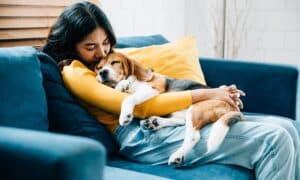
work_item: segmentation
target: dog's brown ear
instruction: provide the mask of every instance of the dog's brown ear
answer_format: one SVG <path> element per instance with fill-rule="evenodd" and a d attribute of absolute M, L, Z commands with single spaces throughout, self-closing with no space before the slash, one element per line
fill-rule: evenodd
<path fill-rule="evenodd" d="M 128 78 L 128 76 L 132 75 L 133 73 L 134 75 L 134 64 L 131 59 L 130 59 L 124 55 L 120 56 L 122 57 L 123 61 L 122 60 L 124 72 L 125 77 Z"/>
<path fill-rule="evenodd" d="M 152 70 L 149 68 L 144 67 L 142 64 L 136 61 L 131 59 L 130 62 L 131 60 L 132 65 L 131 65 L 133 68 L 133 73 L 131 74 L 134 74 L 138 80 L 143 81 L 149 81 L 153 78 L 154 74 Z"/>

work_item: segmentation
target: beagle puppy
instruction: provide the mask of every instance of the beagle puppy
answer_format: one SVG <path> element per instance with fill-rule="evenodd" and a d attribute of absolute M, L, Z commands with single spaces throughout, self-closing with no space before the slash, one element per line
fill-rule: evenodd
<path fill-rule="evenodd" d="M 120 126 L 126 125 L 132 121 L 133 117 L 133 111 L 135 106 L 142 103 L 163 92 L 188 90 L 200 88 L 210 88 L 206 86 L 190 80 L 182 80 L 170 78 L 157 73 L 150 69 L 142 66 L 140 63 L 127 57 L 120 53 L 114 52 L 99 61 L 100 62 L 93 67 L 97 75 L 96 77 L 99 82 L 123 92 L 131 93 L 122 103 L 119 119 Z M 200 140 L 200 129 L 209 123 L 214 123 L 211 129 L 207 145 L 207 152 L 211 152 L 217 149 L 224 139 L 231 125 L 237 121 L 243 119 L 243 114 L 237 109 L 226 102 L 219 100 L 205 100 L 192 105 L 188 109 L 172 113 L 169 117 L 163 117 L 153 116 L 144 121 L 143 122 L 143 126 L 151 130 L 157 130 L 164 127 L 182 125 L 186 125 L 186 131 L 184 141 L 181 147 L 170 156 L 168 163 L 170 165 L 178 166 L 183 162 L 185 157 L 194 146 Z M 245 96 L 243 91 L 238 91 L 239 95 Z"/>

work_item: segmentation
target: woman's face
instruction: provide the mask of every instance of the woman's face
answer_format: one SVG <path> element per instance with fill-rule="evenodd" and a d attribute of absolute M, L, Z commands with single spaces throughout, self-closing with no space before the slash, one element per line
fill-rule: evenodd
<path fill-rule="evenodd" d="M 105 57 L 110 51 L 111 45 L 107 35 L 103 28 L 98 28 L 94 30 L 94 31 L 87 35 L 85 39 L 80 42 L 76 44 L 76 49 L 79 55 L 84 63 L 89 64 L 96 62 L 103 57 Z"/>

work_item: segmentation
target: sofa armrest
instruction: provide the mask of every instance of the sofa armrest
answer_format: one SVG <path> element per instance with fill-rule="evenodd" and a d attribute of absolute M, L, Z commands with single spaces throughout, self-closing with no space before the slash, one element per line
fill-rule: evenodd
<path fill-rule="evenodd" d="M 212 87 L 216 87 L 225 84 L 236 84 L 238 87 L 246 92 L 246 97 L 243 97 L 244 107 L 243 111 L 250 112 L 271 114 L 283 116 L 295 119 L 296 115 L 296 107 L 298 75 L 298 70 L 296 67 L 285 65 L 281 65 L 258 63 L 240 61 L 226 60 L 207 58 L 201 58 L 200 62 L 208 85 Z"/>
<path fill-rule="evenodd" d="M 0 127 L 0 167 L 1 171 L 0 175 L 0 179 L 21 179 L 66 180 L 96 180 L 103 179 L 103 172 L 106 156 L 104 147 L 99 143 L 93 140 L 86 138 L 56 134 L 52 133 L 35 131 L 4 127 Z"/>

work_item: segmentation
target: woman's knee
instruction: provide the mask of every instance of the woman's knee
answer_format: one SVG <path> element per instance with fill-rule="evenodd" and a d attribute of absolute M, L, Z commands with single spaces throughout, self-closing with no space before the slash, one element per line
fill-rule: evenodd
<path fill-rule="evenodd" d="M 299 138 L 299 136 L 296 128 L 293 123 L 291 119 L 283 117 L 275 116 L 261 116 L 258 118 L 254 119 L 256 122 L 261 121 L 259 122 L 267 123 L 272 125 L 279 126 L 283 128 L 289 133 L 292 138 Z"/>
<path fill-rule="evenodd" d="M 278 125 L 285 129 L 289 132 L 292 133 L 290 132 L 295 133 L 296 131 L 296 129 L 292 123 L 291 120 L 290 120 L 286 118 L 274 117 L 273 122 L 276 125 Z"/>
<path fill-rule="evenodd" d="M 273 126 L 273 132 L 271 136 L 270 135 L 269 143 L 271 143 L 274 147 L 276 149 L 283 152 L 293 151 L 294 149 L 294 145 L 292 136 L 290 134 L 284 127 L 280 126 Z"/>

